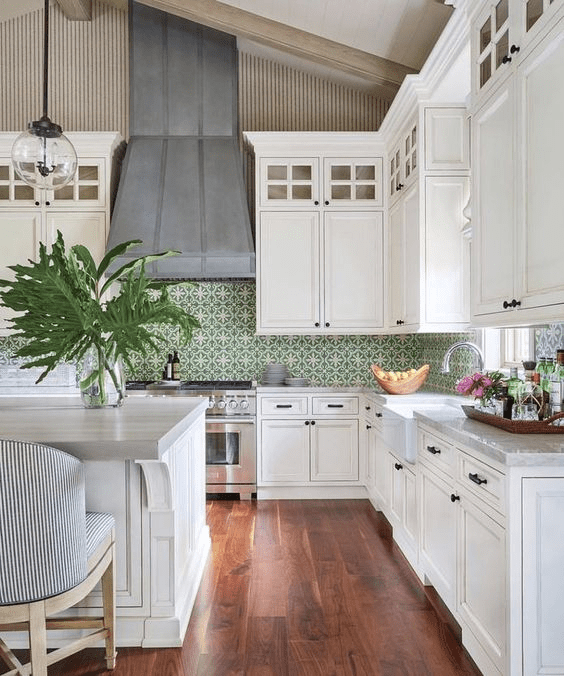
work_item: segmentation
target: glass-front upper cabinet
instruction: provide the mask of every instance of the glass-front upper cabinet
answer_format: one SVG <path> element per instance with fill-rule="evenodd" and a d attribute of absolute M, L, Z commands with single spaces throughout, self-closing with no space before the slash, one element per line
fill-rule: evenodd
<path fill-rule="evenodd" d="M 389 196 L 392 200 L 407 186 L 414 180 L 417 174 L 419 161 L 418 152 L 418 131 L 416 119 L 414 120 L 404 132 L 399 142 L 394 148 L 389 158 Z"/>
<path fill-rule="evenodd" d="M 382 176 L 383 172 L 382 158 L 325 158 L 323 167 L 324 183 L 323 205 L 327 207 L 334 206 L 368 205 L 377 206 L 382 206 L 383 202 Z"/>
<path fill-rule="evenodd" d="M 70 208 L 75 209 L 83 207 L 91 208 L 104 205 L 106 200 L 105 189 L 104 162 L 99 158 L 80 160 L 74 177 L 69 183 L 56 191 L 50 191 L 36 190 L 20 179 L 13 167 L 10 158 L 0 158 L 0 208 L 12 208 L 16 206 Z"/>
<path fill-rule="evenodd" d="M 265 206 L 316 206 L 320 204 L 321 198 L 319 192 L 319 158 L 262 158 L 260 162 L 260 205 Z"/>
<path fill-rule="evenodd" d="M 523 59 L 532 43 L 544 31 L 550 29 L 555 16 L 563 8 L 564 0 L 489 0 L 484 3 L 481 13 L 477 14 L 472 23 L 472 48 L 474 69 L 473 76 L 473 92 L 478 95 L 486 91 L 499 79 L 510 73 L 511 67 Z"/>

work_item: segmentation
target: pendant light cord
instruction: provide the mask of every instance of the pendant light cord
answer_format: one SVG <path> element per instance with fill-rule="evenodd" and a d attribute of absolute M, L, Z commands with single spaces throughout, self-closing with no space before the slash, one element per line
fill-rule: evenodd
<path fill-rule="evenodd" d="M 48 68 L 49 46 L 49 0 L 45 0 L 44 23 L 44 52 L 43 75 L 43 119 L 47 118 L 48 104 Z"/>

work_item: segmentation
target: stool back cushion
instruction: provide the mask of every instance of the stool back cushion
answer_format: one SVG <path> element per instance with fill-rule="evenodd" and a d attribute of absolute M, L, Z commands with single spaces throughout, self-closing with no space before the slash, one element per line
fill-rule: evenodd
<path fill-rule="evenodd" d="M 60 450 L 40 444 L 0 439 L 0 605 L 27 603 L 59 594 L 75 586 L 85 578 L 87 573 L 84 472 L 81 460 Z"/>

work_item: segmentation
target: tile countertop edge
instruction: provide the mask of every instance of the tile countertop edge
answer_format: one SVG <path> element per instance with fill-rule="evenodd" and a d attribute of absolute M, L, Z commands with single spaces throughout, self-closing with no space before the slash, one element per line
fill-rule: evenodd
<path fill-rule="evenodd" d="M 417 420 L 434 430 L 447 436 L 452 440 L 461 444 L 467 448 L 506 466 L 564 466 L 564 434 L 517 434 L 505 431 L 486 424 L 463 417 L 459 415 L 437 414 L 416 410 L 414 414 Z"/>

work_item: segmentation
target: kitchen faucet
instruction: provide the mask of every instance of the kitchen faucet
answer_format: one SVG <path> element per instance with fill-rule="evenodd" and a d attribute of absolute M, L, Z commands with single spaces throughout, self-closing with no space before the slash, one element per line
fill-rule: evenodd
<path fill-rule="evenodd" d="M 459 341 L 450 346 L 444 356 L 441 372 L 443 374 L 448 374 L 450 371 L 450 359 L 455 351 L 460 348 L 466 348 L 475 353 L 477 357 L 479 371 L 482 371 L 484 366 L 484 360 L 482 350 L 475 344 L 468 341 Z"/>

